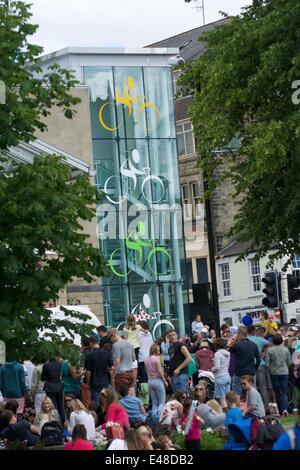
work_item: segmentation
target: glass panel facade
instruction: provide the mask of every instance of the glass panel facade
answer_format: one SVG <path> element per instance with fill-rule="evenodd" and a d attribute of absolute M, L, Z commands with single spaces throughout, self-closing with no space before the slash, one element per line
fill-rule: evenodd
<path fill-rule="evenodd" d="M 180 192 L 171 70 L 167 67 L 84 67 L 85 82 L 90 88 L 90 103 L 96 187 L 104 194 L 97 210 L 97 228 L 100 245 L 108 261 L 108 276 L 103 279 L 104 310 L 106 325 L 115 326 L 124 321 L 129 313 L 145 312 L 154 317 L 160 315 L 178 328 L 180 334 L 184 333 L 184 311 L 183 304 L 187 302 L 184 242 L 182 238 L 182 220 Z"/>

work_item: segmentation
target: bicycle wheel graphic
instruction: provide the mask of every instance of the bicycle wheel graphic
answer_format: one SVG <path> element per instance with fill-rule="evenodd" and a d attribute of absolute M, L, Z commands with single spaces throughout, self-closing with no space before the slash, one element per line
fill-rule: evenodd
<path fill-rule="evenodd" d="M 152 332 L 152 334 L 154 341 L 158 339 L 156 336 L 158 328 L 159 329 L 161 329 L 162 325 L 165 325 L 166 328 L 165 329 L 167 332 L 167 329 L 175 329 L 174 325 L 169 321 L 167 320 L 159 320 L 154 326 Z"/>
<path fill-rule="evenodd" d="M 106 102 L 108 103 L 104 103 L 101 107 L 98 114 L 99 121 L 102 127 L 106 130 L 110 132 L 115 132 L 123 125 L 123 121 L 121 121 L 119 125 L 116 127 L 110 127 L 105 121 L 105 111 L 107 106 L 111 106 L 114 108 L 115 105 L 114 102 Z"/>
<path fill-rule="evenodd" d="M 142 184 L 142 193 L 145 199 L 150 203 L 159 203 L 163 198 L 165 193 L 165 189 L 164 185 L 162 181 L 158 176 L 154 175 L 148 175 L 144 180 Z M 154 193 L 158 193 L 155 197 Z"/>
<path fill-rule="evenodd" d="M 154 247 L 150 252 L 148 256 L 148 266 L 152 273 L 159 276 L 163 276 L 169 274 L 171 266 L 171 256 L 167 249 L 163 247 Z M 165 271 L 161 272 L 160 272 L 154 268 L 157 262 L 157 260 L 156 255 L 159 254 L 160 258 L 160 262 L 162 265 L 162 256 L 164 256 L 165 257 L 166 267 Z"/>
<path fill-rule="evenodd" d="M 117 192 L 118 184 L 119 182 L 119 187 L 121 190 L 122 186 L 122 178 L 116 175 L 112 175 L 114 176 L 111 176 L 106 180 L 104 185 L 103 190 L 108 201 L 115 205 L 119 205 L 123 203 L 127 198 L 128 194 L 127 193 L 127 189 L 125 186 L 124 190 L 125 194 L 122 195 L 116 200 L 110 197 L 109 192 L 109 185 L 111 184 L 114 189 L 115 187 L 115 192 Z M 115 178 L 117 182 L 113 185 L 112 183 Z"/>
<path fill-rule="evenodd" d="M 117 325 L 116 330 L 118 331 L 122 329 L 124 329 L 125 323 L 127 323 L 123 321 L 122 323 L 121 321 L 121 323 Z"/>
<path fill-rule="evenodd" d="M 122 248 L 118 248 L 112 252 L 109 259 L 109 266 L 114 275 L 118 277 L 125 277 L 129 275 L 131 271 L 131 269 L 129 269 L 126 273 L 122 272 L 120 272 L 115 268 L 114 261 L 115 256 L 119 251 L 121 255 L 122 252 L 124 252 L 126 256 L 126 250 Z"/>

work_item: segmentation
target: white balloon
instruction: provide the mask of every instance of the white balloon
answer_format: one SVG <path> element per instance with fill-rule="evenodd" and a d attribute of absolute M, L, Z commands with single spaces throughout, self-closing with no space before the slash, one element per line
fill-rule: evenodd
<path fill-rule="evenodd" d="M 149 308 L 151 304 L 151 302 L 150 298 L 148 294 L 144 294 L 143 299 L 143 303 L 146 308 Z"/>
<path fill-rule="evenodd" d="M 138 150 L 136 149 L 135 148 L 132 152 L 132 156 L 133 160 L 135 163 L 139 163 L 140 161 L 140 155 Z"/>

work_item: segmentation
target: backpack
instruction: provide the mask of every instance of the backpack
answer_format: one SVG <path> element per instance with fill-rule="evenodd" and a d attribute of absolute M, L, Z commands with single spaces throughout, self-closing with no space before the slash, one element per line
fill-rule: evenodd
<path fill-rule="evenodd" d="M 45 446 L 48 447 L 52 446 L 63 445 L 64 443 L 64 433 L 63 428 L 59 422 L 55 421 L 51 421 L 44 424 L 41 431 L 41 440 L 45 441 Z"/>
<path fill-rule="evenodd" d="M 259 426 L 256 437 L 256 444 L 258 449 L 263 450 L 272 450 L 273 446 L 281 434 L 284 433 L 284 429 L 279 421 L 276 417 L 272 416 L 267 416 L 262 424 Z"/>

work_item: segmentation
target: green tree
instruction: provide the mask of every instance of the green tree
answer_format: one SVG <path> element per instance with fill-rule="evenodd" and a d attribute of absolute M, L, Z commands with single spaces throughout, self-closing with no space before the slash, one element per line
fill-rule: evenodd
<path fill-rule="evenodd" d="M 94 207 L 96 200 L 95 190 L 90 184 L 88 176 L 80 176 L 70 183 L 70 168 L 55 156 L 41 156 L 36 158 L 33 165 L 17 164 L 13 170 L 8 171 L 4 156 L 8 147 L 17 145 L 20 141 L 27 142 L 35 139 L 35 130 L 46 131 L 45 119 L 50 113 L 53 106 L 60 107 L 66 118 L 72 118 L 75 112 L 74 105 L 81 101 L 70 93 L 76 82 L 71 72 L 55 64 L 43 75 L 38 63 L 43 48 L 29 43 L 30 36 L 37 30 L 37 26 L 30 24 L 30 6 L 21 1 L 0 0 L 0 79 L 6 86 L 6 103 L 0 105 L 0 149 L 2 156 L 0 164 L 0 205 L 1 209 L 0 230 L 0 338 L 6 342 L 8 357 L 20 358 L 25 354 L 49 354 L 59 350 L 65 345 L 57 335 L 57 327 L 62 326 L 68 331 L 86 333 L 90 330 L 84 325 L 75 327 L 68 321 L 52 322 L 49 311 L 43 310 L 43 305 L 51 299 L 56 299 L 59 291 L 74 278 L 82 278 L 89 282 L 94 278 L 102 275 L 104 271 L 104 260 L 102 254 L 91 245 L 82 231 L 81 221 L 89 221 L 95 216 Z M 39 341 L 38 329 L 49 328 L 52 332 L 53 342 Z M 57 252 L 57 257 L 50 259 L 45 255 L 47 251 Z M 85 316 L 77 315 L 83 321 Z"/>
<path fill-rule="evenodd" d="M 270 256 L 270 262 L 285 255 L 290 259 L 300 251 L 300 126 L 300 106 L 293 103 L 293 82 L 300 79 L 300 0 L 254 0 L 251 6 L 245 8 L 240 16 L 232 18 L 227 24 L 216 28 L 200 38 L 207 43 L 205 54 L 186 68 L 184 83 L 196 90 L 194 104 L 191 110 L 191 116 L 201 158 L 199 164 L 205 173 L 208 184 L 208 197 L 219 183 L 214 176 L 217 168 L 225 164 L 228 170 L 223 177 L 231 179 L 234 189 L 233 197 L 238 201 L 238 212 L 229 235 L 241 241 L 250 242 L 250 247 L 245 256 L 252 251 L 257 251 L 257 258 L 265 255 L 275 241 L 277 246 L 275 253 Z M 239 152 L 230 151 L 221 154 L 214 151 L 226 147 L 234 135 L 239 135 L 241 146 Z"/>
<path fill-rule="evenodd" d="M 67 331 L 73 330 L 78 333 L 90 332 L 85 325 L 76 327 L 68 321 L 51 321 L 50 310 L 44 310 L 42 305 L 56 298 L 59 291 L 74 278 L 82 278 L 89 282 L 104 273 L 104 260 L 98 248 L 93 247 L 88 241 L 88 235 L 83 233 L 81 221 L 90 221 L 94 218 L 95 190 L 90 184 L 88 175 L 78 176 L 75 181 L 70 183 L 70 166 L 61 162 L 59 157 L 45 155 L 35 159 L 33 165 L 19 164 L 8 174 L 2 171 L 0 175 L 0 205 L 1 209 L 0 228 L 0 336 L 6 343 L 8 354 L 22 357 L 23 353 L 30 354 L 52 350 L 51 343 L 38 342 L 38 329 L 47 328 L 53 331 L 52 340 L 59 343 L 59 338 L 56 333 L 57 327 L 65 327 Z M 53 258 L 46 255 L 50 252 L 57 253 Z M 86 319 L 85 315 L 77 315 L 81 319 Z"/>

